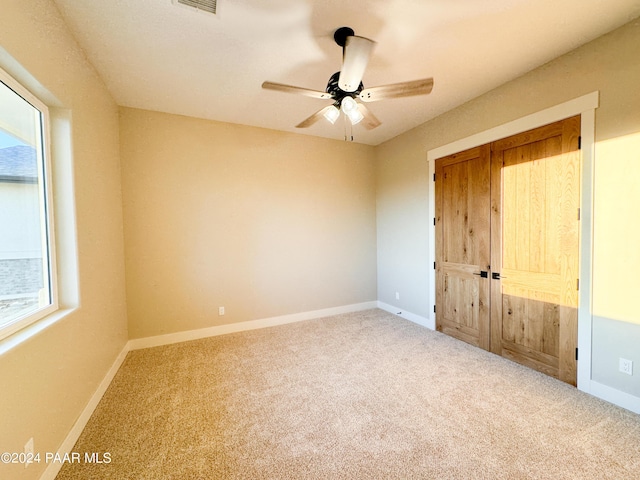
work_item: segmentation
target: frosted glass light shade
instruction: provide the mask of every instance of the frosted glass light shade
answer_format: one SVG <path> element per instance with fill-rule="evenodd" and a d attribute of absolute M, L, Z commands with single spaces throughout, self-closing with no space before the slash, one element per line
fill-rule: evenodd
<path fill-rule="evenodd" d="M 353 125 L 357 124 L 364 118 L 363 114 L 359 110 L 356 101 L 351 97 L 348 96 L 343 98 L 341 105 L 342 109 L 349 119 Z"/>
<path fill-rule="evenodd" d="M 324 112 L 324 116 L 331 124 L 335 124 L 335 123 L 338 118 L 340 113 L 339 109 L 332 105 Z"/>

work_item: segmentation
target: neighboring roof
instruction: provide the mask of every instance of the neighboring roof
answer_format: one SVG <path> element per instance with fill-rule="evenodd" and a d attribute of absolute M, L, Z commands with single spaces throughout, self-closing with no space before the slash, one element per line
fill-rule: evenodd
<path fill-rule="evenodd" d="M 19 145 L 0 149 L 0 182 L 13 182 L 36 183 L 38 177 L 36 149 L 29 146 Z"/>

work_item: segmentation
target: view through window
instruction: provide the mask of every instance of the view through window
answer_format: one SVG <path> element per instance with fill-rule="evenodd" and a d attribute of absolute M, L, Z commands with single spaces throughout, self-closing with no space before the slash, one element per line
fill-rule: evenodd
<path fill-rule="evenodd" d="M 47 108 L 5 74 L 0 71 L 0 174 L 0 338 L 6 336 L 49 313 L 57 308 L 54 291 L 51 234 L 48 174 L 46 140 Z"/>

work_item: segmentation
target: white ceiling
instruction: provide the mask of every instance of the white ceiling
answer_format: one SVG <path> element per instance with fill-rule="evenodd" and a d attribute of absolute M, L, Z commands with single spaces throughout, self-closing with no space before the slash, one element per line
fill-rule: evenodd
<path fill-rule="evenodd" d="M 332 38 L 336 28 L 349 25 L 357 34 L 378 42 L 363 79 L 364 88 L 428 77 L 436 79 L 431 95 L 381 101 L 367 105 L 383 124 L 371 132 L 358 125 L 354 127 L 355 142 L 377 145 L 510 80 L 640 16 L 640 0 L 218 0 L 218 14 L 214 16 L 173 4 L 171 0 L 54 0 L 73 33 L 119 105 L 338 139 L 345 138 L 341 121 L 333 125 L 323 120 L 305 130 L 293 127 L 330 101 L 260 89 L 265 80 L 324 91 L 329 77 L 340 69 L 342 51 Z"/>

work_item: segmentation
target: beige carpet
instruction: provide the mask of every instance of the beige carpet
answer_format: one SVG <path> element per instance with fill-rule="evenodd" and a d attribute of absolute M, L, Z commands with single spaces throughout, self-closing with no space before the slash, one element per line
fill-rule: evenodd
<path fill-rule="evenodd" d="M 110 452 L 111 464 L 66 464 L 57 479 L 536 479 L 640 479 L 640 416 L 598 400 L 560 382 L 378 309 L 131 352 L 74 448 L 74 452 Z"/>

